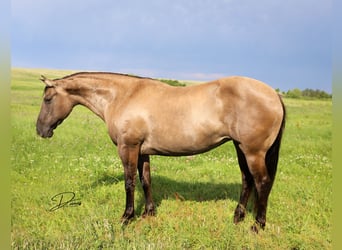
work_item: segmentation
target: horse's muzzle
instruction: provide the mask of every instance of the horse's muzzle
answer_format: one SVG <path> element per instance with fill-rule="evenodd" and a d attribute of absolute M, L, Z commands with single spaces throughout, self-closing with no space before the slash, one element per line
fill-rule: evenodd
<path fill-rule="evenodd" d="M 37 126 L 36 128 L 37 134 L 43 138 L 49 138 L 53 136 L 53 129 L 47 128 L 49 129 L 42 129 Z"/>
<path fill-rule="evenodd" d="M 50 126 L 44 126 L 38 119 L 36 126 L 36 128 L 37 134 L 43 138 L 49 138 L 53 136 L 53 130 L 58 127 L 57 126 L 63 122 L 62 118 L 61 120 L 59 120 Z"/>

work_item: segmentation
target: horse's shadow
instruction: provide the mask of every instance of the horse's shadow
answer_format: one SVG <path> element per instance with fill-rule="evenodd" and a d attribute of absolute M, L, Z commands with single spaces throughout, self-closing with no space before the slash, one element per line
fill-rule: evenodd
<path fill-rule="evenodd" d="M 241 187 L 240 183 L 219 183 L 202 182 L 194 180 L 190 182 L 178 180 L 155 174 L 152 177 L 152 193 L 154 202 L 157 208 L 161 204 L 162 200 L 169 199 L 184 201 L 194 201 L 201 202 L 205 201 L 232 200 L 237 203 L 239 198 Z M 91 185 L 92 189 L 98 186 L 115 184 L 124 180 L 123 174 L 117 175 L 110 175 L 106 173 Z M 143 211 L 145 202 L 143 194 L 140 194 L 141 199 L 137 201 L 136 213 L 140 215 Z M 137 177 L 136 191 L 141 193 L 143 192 Z"/>

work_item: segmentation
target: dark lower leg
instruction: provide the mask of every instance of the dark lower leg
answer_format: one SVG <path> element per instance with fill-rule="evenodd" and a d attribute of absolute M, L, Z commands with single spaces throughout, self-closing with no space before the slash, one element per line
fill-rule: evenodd
<path fill-rule="evenodd" d="M 150 165 L 149 156 L 147 155 L 141 155 L 140 157 L 139 155 L 138 167 L 139 175 L 142 186 L 144 191 L 145 201 L 145 210 L 143 214 L 143 217 L 148 216 L 155 215 L 155 209 L 154 204 L 152 199 L 151 182 L 150 169 Z"/>
<path fill-rule="evenodd" d="M 234 217 L 234 223 L 236 224 L 244 219 L 246 213 L 246 209 L 249 197 L 254 185 L 252 177 L 250 176 L 249 175 L 248 179 L 244 173 L 242 173 L 242 188 L 240 196 L 239 202 L 235 210 Z"/>
<path fill-rule="evenodd" d="M 129 220 L 134 217 L 134 200 L 135 182 L 135 175 L 131 176 L 127 176 L 125 173 L 125 182 L 126 200 L 126 206 L 122 219 L 123 222 L 127 222 Z"/>
<path fill-rule="evenodd" d="M 246 158 L 249 168 L 250 173 L 253 177 L 254 182 L 257 196 L 254 202 L 255 208 L 257 212 L 255 217 L 256 221 L 252 228 L 253 231 L 258 232 L 258 228 L 264 228 L 266 224 L 266 214 L 268 197 L 272 187 L 272 181 L 269 176 L 265 161 L 265 155 L 266 155 L 265 151 L 258 151 L 252 150 L 246 154 Z"/>
<path fill-rule="evenodd" d="M 242 179 L 242 187 L 239 202 L 235 210 L 234 217 L 234 223 L 236 224 L 244 219 L 246 212 L 246 208 L 250 194 L 254 187 L 254 181 L 252 176 L 250 172 L 249 171 L 246 159 L 244 154 L 240 148 L 238 142 L 234 141 L 234 145 L 237 153 L 239 166 L 241 171 Z"/>
<path fill-rule="evenodd" d="M 127 223 L 130 219 L 134 217 L 134 193 L 135 189 L 136 177 L 138 158 L 139 147 L 135 147 L 124 145 L 120 145 L 118 146 L 119 152 L 119 154 L 123 164 L 124 168 L 125 185 L 126 199 L 126 205 L 124 213 L 122 217 L 122 221 L 123 223 Z"/>
<path fill-rule="evenodd" d="M 266 223 L 266 217 L 268 198 L 271 190 L 272 184 L 272 183 L 268 177 L 269 176 L 265 177 L 264 177 L 262 181 L 259 181 L 256 183 L 256 187 L 258 198 L 255 202 L 256 202 L 256 207 L 257 211 L 256 218 L 256 224 L 252 227 L 253 231 L 259 232 L 258 231 L 258 227 L 259 227 L 264 230 Z"/>

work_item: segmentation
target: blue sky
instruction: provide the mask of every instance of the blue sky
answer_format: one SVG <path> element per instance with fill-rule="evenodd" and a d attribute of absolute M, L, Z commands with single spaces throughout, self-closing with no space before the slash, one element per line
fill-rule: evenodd
<path fill-rule="evenodd" d="M 270 0 L 174 0 L 170 1 L 160 0 L 148 0 L 144 1 L 134 0 L 57 0 L 12 0 L 11 41 L 12 67 L 48 68 L 105 71 L 128 73 L 151 77 L 207 81 L 230 75 L 242 75 L 256 78 L 282 90 L 297 88 L 304 88 L 321 89 L 331 93 L 332 65 L 332 0 L 290 0 L 286 1 Z"/>

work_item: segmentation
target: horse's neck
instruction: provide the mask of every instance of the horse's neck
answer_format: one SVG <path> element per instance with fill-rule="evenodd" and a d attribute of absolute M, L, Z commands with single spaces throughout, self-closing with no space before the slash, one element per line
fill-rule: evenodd
<path fill-rule="evenodd" d="M 112 102 L 115 96 L 115 88 L 106 86 L 87 84 L 78 84 L 75 89 L 71 91 L 76 104 L 80 104 L 88 108 L 101 118 L 103 120 L 105 120 L 105 111 L 109 103 Z"/>

